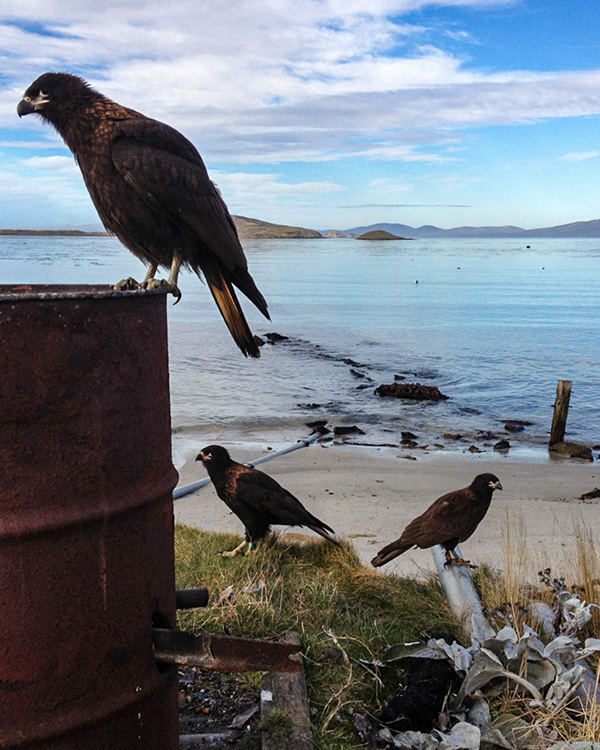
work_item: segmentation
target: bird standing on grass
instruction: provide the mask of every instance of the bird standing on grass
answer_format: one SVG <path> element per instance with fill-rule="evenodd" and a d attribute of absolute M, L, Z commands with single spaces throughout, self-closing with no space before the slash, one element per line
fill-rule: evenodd
<path fill-rule="evenodd" d="M 295 526 L 306 526 L 333 544 L 340 545 L 331 535 L 336 532 L 309 512 L 298 499 L 285 489 L 275 480 L 259 470 L 233 461 L 225 448 L 218 445 L 208 445 L 198 455 L 196 460 L 202 461 L 214 485 L 219 497 L 244 524 L 246 532 L 244 541 L 232 551 L 222 553 L 226 558 L 241 554 L 246 544 L 251 550 L 254 543 L 259 541 L 267 535 L 272 524 Z"/>
<path fill-rule="evenodd" d="M 381 549 L 371 562 L 373 566 L 378 567 L 383 565 L 415 546 L 421 548 L 429 548 L 435 545 L 440 545 L 445 548 L 446 565 L 453 563 L 467 567 L 475 567 L 466 560 L 462 560 L 456 552 L 455 547 L 471 536 L 488 511 L 494 490 L 503 490 L 499 480 L 494 474 L 485 473 L 476 476 L 470 486 L 441 496 L 422 514 L 407 525 L 400 538 Z"/>
<path fill-rule="evenodd" d="M 118 104 L 95 90 L 81 78 L 67 73 L 44 73 L 28 88 L 17 108 L 19 117 L 34 113 L 54 126 L 74 155 L 94 204 L 105 227 L 150 268 L 141 286 L 147 288 L 167 287 L 179 300 L 181 296 L 177 283 L 181 265 L 204 276 L 217 305 L 237 345 L 246 356 L 259 357 L 260 352 L 245 318 L 233 286 L 245 294 L 268 319 L 267 304 L 247 269 L 247 262 L 232 219 L 218 190 L 209 178 L 201 156 L 191 142 L 172 127 Z M 159 266 L 171 269 L 167 282 L 154 279 Z M 140 288 L 135 280 L 129 279 L 115 285 L 117 289 Z"/>

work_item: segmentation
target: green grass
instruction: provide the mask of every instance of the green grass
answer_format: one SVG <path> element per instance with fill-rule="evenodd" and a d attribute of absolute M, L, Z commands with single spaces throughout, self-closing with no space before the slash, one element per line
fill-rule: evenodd
<path fill-rule="evenodd" d="M 322 541 L 302 545 L 277 539 L 263 544 L 244 557 L 226 559 L 215 554 L 220 550 L 233 548 L 241 540 L 233 535 L 207 533 L 180 525 L 176 530 L 176 572 L 178 588 L 207 587 L 212 597 L 208 607 L 180 614 L 180 626 L 185 629 L 256 638 L 277 638 L 288 630 L 296 631 L 301 638 L 311 707 L 316 710 L 313 720 L 316 749 L 321 750 L 342 750 L 361 746 L 351 716 L 352 710 L 369 715 L 378 715 L 381 682 L 356 661 L 361 658 L 370 659 L 379 657 L 387 645 L 415 639 L 425 634 L 443 631 L 458 634 L 460 629 L 448 609 L 445 598 L 437 583 L 385 576 L 363 566 L 349 544 L 339 548 Z M 231 599 L 219 602 L 219 593 L 231 586 L 235 593 Z"/>

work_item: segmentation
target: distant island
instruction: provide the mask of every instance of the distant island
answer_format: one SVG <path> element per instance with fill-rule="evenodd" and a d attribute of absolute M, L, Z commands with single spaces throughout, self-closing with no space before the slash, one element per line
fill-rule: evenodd
<path fill-rule="evenodd" d="M 361 240 L 386 240 L 384 241 L 393 240 L 407 240 L 407 238 L 395 235 L 383 230 L 372 230 L 360 235 L 355 238 Z"/>
<path fill-rule="evenodd" d="M 256 239 L 311 239 L 340 238 L 381 239 L 426 239 L 463 238 L 483 239 L 506 238 L 512 239 L 555 238 L 600 238 L 600 219 L 529 230 L 514 226 L 491 226 L 477 227 L 465 226 L 448 229 L 444 229 L 431 225 L 416 227 L 395 223 L 380 223 L 341 230 L 335 229 L 317 231 L 317 230 L 271 223 L 251 218 L 233 215 L 233 219 L 241 240 Z M 87 231 L 76 229 L 43 230 L 23 229 L 0 229 L 0 235 L 11 236 L 17 235 L 32 236 L 108 236 L 99 224 L 99 230 Z M 376 237 L 373 233 L 383 233 Z"/>

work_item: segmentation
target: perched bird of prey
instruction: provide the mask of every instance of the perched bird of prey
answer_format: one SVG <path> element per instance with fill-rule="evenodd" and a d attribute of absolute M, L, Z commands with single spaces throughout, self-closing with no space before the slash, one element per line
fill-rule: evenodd
<path fill-rule="evenodd" d="M 179 299 L 178 276 L 182 265 L 204 276 L 217 305 L 237 345 L 246 356 L 259 357 L 260 353 L 236 296 L 234 286 L 246 295 L 268 319 L 267 304 L 247 269 L 247 262 L 232 219 L 218 190 L 209 178 L 202 158 L 192 143 L 172 127 L 118 104 L 95 90 L 81 78 L 67 73 L 44 73 L 28 88 L 17 108 L 19 117 L 34 113 L 54 126 L 74 155 L 94 204 L 105 227 L 149 267 L 142 286 L 146 288 L 165 286 Z M 168 281 L 159 281 L 154 278 L 159 266 L 171 269 Z M 118 283 L 117 288 L 136 288 L 137 283 L 133 279 Z"/>
<path fill-rule="evenodd" d="M 306 526 L 329 541 L 339 546 L 338 542 L 329 535 L 336 532 L 309 512 L 298 499 L 285 489 L 275 480 L 259 470 L 233 461 L 225 448 L 218 445 L 208 445 L 198 455 L 196 460 L 202 461 L 215 487 L 217 494 L 242 522 L 246 532 L 244 541 L 232 551 L 223 553 L 226 558 L 241 554 L 247 543 L 249 549 L 268 534 L 271 524 L 295 526 Z"/>
<path fill-rule="evenodd" d="M 429 548 L 435 545 L 441 545 L 445 550 L 446 564 L 454 563 L 468 567 L 472 567 L 469 562 L 460 558 L 455 551 L 455 547 L 470 537 L 484 517 L 489 508 L 494 490 L 503 490 L 500 481 L 494 474 L 485 473 L 477 476 L 468 487 L 445 494 L 432 503 L 426 511 L 408 524 L 400 538 L 381 549 L 371 562 L 373 566 L 378 567 L 383 565 L 415 546 L 421 548 Z"/>

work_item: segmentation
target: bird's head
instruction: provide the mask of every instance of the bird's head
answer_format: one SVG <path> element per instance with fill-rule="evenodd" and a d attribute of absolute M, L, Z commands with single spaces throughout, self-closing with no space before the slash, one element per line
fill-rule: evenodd
<path fill-rule="evenodd" d="M 59 73 L 49 72 L 41 75 L 27 89 L 17 107 L 17 113 L 20 117 L 30 114 L 36 114 L 55 125 L 59 125 L 67 120 L 72 111 L 83 104 L 102 96 L 80 77 L 67 73 Z"/>
<path fill-rule="evenodd" d="M 495 490 L 502 490 L 502 486 L 499 479 L 493 473 L 484 473 L 475 477 L 470 487 L 477 493 L 490 494 Z"/>
<path fill-rule="evenodd" d="M 199 454 L 197 455 L 196 460 L 202 462 L 207 470 L 223 467 L 229 464 L 231 460 L 229 453 L 224 447 L 217 445 L 209 445 L 201 450 Z"/>

